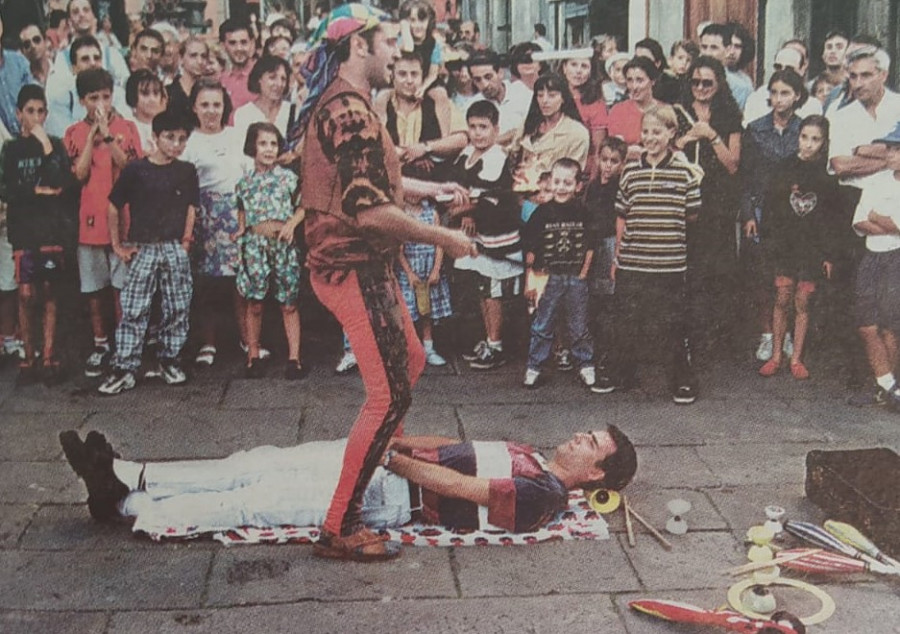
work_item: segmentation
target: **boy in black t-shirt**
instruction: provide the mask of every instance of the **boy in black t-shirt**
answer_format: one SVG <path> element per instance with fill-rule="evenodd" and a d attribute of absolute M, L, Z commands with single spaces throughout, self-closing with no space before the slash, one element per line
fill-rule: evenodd
<path fill-rule="evenodd" d="M 192 281 L 188 253 L 191 244 L 196 210 L 199 205 L 199 181 L 194 165 L 179 160 L 192 127 L 180 114 L 168 111 L 156 116 L 153 121 L 153 134 L 156 150 L 146 158 L 131 162 L 123 169 L 110 194 L 109 221 L 111 244 L 116 255 L 129 264 L 128 279 L 121 295 L 122 317 L 116 333 L 117 350 L 112 363 L 113 370 L 98 389 L 101 394 L 116 394 L 135 387 L 135 373 L 139 367 L 154 293 L 159 288 L 162 300 L 161 326 L 158 335 L 160 345 L 159 372 L 164 381 L 169 385 L 185 383 L 186 377 L 177 360 L 188 334 Z M 123 244 L 119 232 L 119 212 L 127 203 L 130 208 L 129 244 Z"/>
<path fill-rule="evenodd" d="M 565 318 L 571 344 L 571 354 L 577 364 L 581 381 L 588 387 L 594 386 L 595 378 L 593 359 L 593 342 L 588 329 L 588 312 L 589 290 L 587 278 L 591 267 L 595 238 L 588 212 L 581 201 L 574 198 L 580 188 L 581 167 L 574 159 L 563 158 L 556 161 L 551 170 L 552 200 L 539 206 L 525 227 L 524 238 L 526 253 L 526 266 L 549 274 L 544 292 L 538 303 L 531 329 L 531 337 L 524 386 L 531 389 L 537 385 L 542 364 L 549 358 L 552 349 L 554 321 L 559 307 L 565 303 Z"/>
<path fill-rule="evenodd" d="M 30 383 L 37 378 L 38 361 L 35 355 L 35 338 L 32 334 L 38 332 L 33 319 L 38 294 L 43 301 L 44 335 L 42 361 L 44 382 L 52 383 L 59 377 L 60 364 L 55 354 L 56 296 L 65 265 L 64 248 L 70 240 L 66 233 L 74 206 L 73 192 L 76 184 L 66 151 L 60 139 L 48 136 L 44 128 L 47 115 L 47 103 L 43 89 L 35 85 L 26 85 L 20 91 L 17 98 L 16 115 L 21 127 L 21 135 L 5 144 L 0 161 L 0 195 L 8 204 L 8 236 L 13 249 L 19 304 L 19 323 L 26 357 L 21 363 L 18 384 Z"/>

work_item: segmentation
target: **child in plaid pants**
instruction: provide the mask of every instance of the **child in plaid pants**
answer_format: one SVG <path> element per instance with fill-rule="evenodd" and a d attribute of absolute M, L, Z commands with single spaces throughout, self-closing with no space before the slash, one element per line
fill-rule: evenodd
<path fill-rule="evenodd" d="M 156 151 L 145 158 L 127 164 L 110 192 L 109 223 L 113 251 L 129 266 L 128 278 L 121 294 L 122 317 L 116 332 L 117 349 L 112 364 L 112 372 L 97 389 L 103 394 L 112 395 L 135 387 L 135 373 L 139 367 L 154 294 L 159 289 L 162 301 L 162 314 L 158 336 L 160 342 L 159 375 L 169 385 L 185 383 L 186 376 L 177 359 L 188 336 L 192 283 L 188 253 L 191 243 L 196 210 L 199 205 L 199 183 L 196 170 L 192 164 L 179 160 L 192 127 L 179 114 L 167 111 L 156 116 L 152 124 Z M 126 204 L 130 209 L 129 244 L 122 244 L 119 232 L 119 212 Z"/>

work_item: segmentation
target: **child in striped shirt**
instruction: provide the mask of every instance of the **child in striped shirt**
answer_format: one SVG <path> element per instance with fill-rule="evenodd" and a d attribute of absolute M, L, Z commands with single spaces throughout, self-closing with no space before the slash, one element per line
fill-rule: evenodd
<path fill-rule="evenodd" d="M 592 392 L 606 393 L 631 387 L 635 382 L 634 348 L 639 339 L 649 340 L 647 329 L 656 326 L 661 337 L 667 337 L 670 362 L 670 386 L 674 403 L 689 404 L 696 400 L 698 388 L 690 360 L 690 350 L 686 334 L 686 318 L 687 223 L 696 219 L 701 203 L 699 178 L 689 165 L 672 153 L 671 146 L 677 127 L 677 118 L 671 105 L 650 107 L 642 117 L 641 144 L 645 149 L 640 158 L 628 163 L 623 170 L 617 195 L 616 254 L 611 273 L 616 285 L 616 310 L 612 353 L 609 368 L 598 376 Z"/>

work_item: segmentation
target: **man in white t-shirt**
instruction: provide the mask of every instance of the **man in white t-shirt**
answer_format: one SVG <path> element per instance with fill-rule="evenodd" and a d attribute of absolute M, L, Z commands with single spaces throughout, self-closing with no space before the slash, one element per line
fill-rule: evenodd
<path fill-rule="evenodd" d="M 853 220 L 853 228 L 860 236 L 865 236 L 866 250 L 857 271 L 855 298 L 856 324 L 864 345 L 866 356 L 878 387 L 872 400 L 876 403 L 885 403 L 895 411 L 900 411 L 900 391 L 894 373 L 898 360 L 898 344 L 897 337 L 900 332 L 900 121 L 891 133 L 872 142 L 884 149 L 884 159 L 887 169 L 867 177 Z"/>

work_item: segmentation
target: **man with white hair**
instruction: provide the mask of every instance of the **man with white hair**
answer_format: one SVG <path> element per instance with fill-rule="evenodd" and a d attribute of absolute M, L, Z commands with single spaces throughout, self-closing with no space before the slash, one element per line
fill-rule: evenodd
<path fill-rule="evenodd" d="M 64 50 L 55 59 L 46 82 L 46 93 L 50 115 L 47 124 L 47 132 L 52 135 L 62 137 L 66 127 L 60 127 L 62 120 L 55 117 L 54 108 L 59 109 L 60 105 L 68 103 L 70 95 L 75 91 L 75 71 L 68 50 Z M 86 36 L 96 37 L 98 26 L 98 20 L 90 0 L 70 0 L 67 6 L 68 20 L 71 29 L 73 41 Z M 124 95 L 124 87 L 131 72 L 121 52 L 105 43 L 100 41 L 101 60 L 100 65 L 112 75 L 115 87 L 114 93 L 117 97 Z M 119 100 L 118 107 L 124 103 Z"/>
<path fill-rule="evenodd" d="M 743 113 L 743 127 L 769 113 L 772 109 L 769 103 L 769 90 L 767 84 L 763 84 L 753 92 L 747 100 Z M 791 68 L 799 74 L 802 62 L 802 56 L 795 48 L 785 47 L 778 51 L 775 57 L 773 67 L 775 71 Z M 809 98 L 797 109 L 796 114 L 802 119 L 810 115 L 819 115 L 823 114 L 821 103 L 818 99 Z"/>
<path fill-rule="evenodd" d="M 886 88 L 890 58 L 884 50 L 875 46 L 863 46 L 848 53 L 845 59 L 849 95 L 852 100 L 843 107 L 829 109 L 827 116 L 830 122 L 829 169 L 840 178 L 845 199 L 844 204 L 845 218 L 841 220 L 841 226 L 849 227 L 863 190 L 878 184 L 877 174 L 887 168 L 886 146 L 869 144 L 871 140 L 882 138 L 891 132 L 900 120 L 900 94 Z M 840 236 L 849 261 L 844 267 L 852 274 L 864 251 L 857 238 L 849 230 Z M 861 405 L 879 402 L 884 393 L 892 386 L 881 387 L 890 380 L 883 376 L 877 377 L 879 385 L 873 389 L 865 390 L 851 398 L 851 405 Z M 865 339 L 869 331 L 860 330 L 867 352 L 877 343 Z M 845 280 L 845 301 L 849 303 L 852 277 Z"/>

